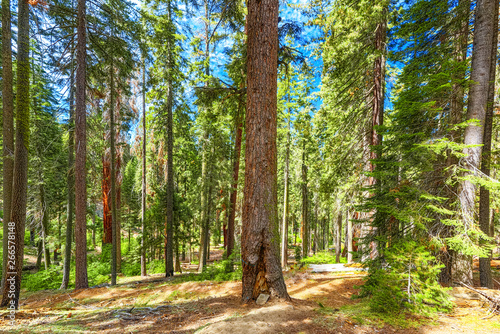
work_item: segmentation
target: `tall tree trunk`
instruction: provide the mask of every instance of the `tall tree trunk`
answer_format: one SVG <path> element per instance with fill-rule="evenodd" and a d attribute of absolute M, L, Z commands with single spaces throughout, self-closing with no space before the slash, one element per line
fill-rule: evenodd
<path fill-rule="evenodd" d="M 498 23 L 499 1 L 495 1 L 495 5 L 493 31 L 493 41 L 491 51 L 491 63 L 489 76 L 488 101 L 485 118 L 485 124 L 483 141 L 484 143 L 481 164 L 481 172 L 490 177 L 492 136 L 493 116 L 493 108 L 495 92 L 496 65 L 497 61 L 498 39 Z M 490 233 L 491 218 L 490 213 L 490 191 L 484 187 L 480 187 L 480 191 L 479 222 L 482 232 L 491 237 L 494 237 Z M 491 257 L 479 258 L 480 283 L 482 287 L 493 288 L 491 272 Z"/>
<path fill-rule="evenodd" d="M 239 100 L 238 110 L 238 114 L 236 118 L 236 130 L 235 145 L 233 167 L 233 179 L 232 190 L 230 196 L 229 216 L 228 220 L 227 239 L 227 257 L 229 258 L 233 252 L 234 247 L 235 219 L 236 210 L 237 194 L 237 190 L 239 174 L 240 159 L 241 151 L 241 147 L 243 127 L 243 116 L 242 112 L 243 102 L 241 96 Z"/>
<path fill-rule="evenodd" d="M 114 75 L 115 73 L 113 60 L 110 67 L 110 108 L 109 112 L 110 132 L 110 149 L 111 159 L 110 163 L 111 195 L 111 209 L 112 219 L 111 223 L 112 229 L 112 249 L 111 278 L 111 285 L 116 285 L 117 265 L 117 221 L 116 198 L 116 164 L 115 125 L 115 102 Z"/>
<path fill-rule="evenodd" d="M 206 129 L 203 136 L 202 149 L 202 173 L 201 180 L 202 184 L 201 195 L 201 209 L 200 226 L 201 230 L 200 236 L 199 265 L 198 272 L 202 273 L 206 265 L 206 242 L 208 231 L 208 180 L 207 182 L 208 176 L 208 155 L 207 151 L 208 147 L 208 132 Z"/>
<path fill-rule="evenodd" d="M 116 252 L 116 257 L 117 265 L 116 263 L 117 272 L 121 272 L 121 264 L 122 260 L 121 251 L 121 198 L 121 154 L 120 149 L 116 149 L 116 163 L 115 176 L 116 198 Z M 117 141 L 120 133 L 119 125 L 116 131 Z M 114 119 L 117 119 L 118 114 Z M 116 109 L 119 111 L 119 108 Z M 116 148 L 116 141 L 115 146 Z"/>
<path fill-rule="evenodd" d="M 336 227 L 335 242 L 335 247 L 336 263 L 340 263 L 341 247 L 342 224 L 342 213 L 340 205 L 339 207 L 339 211 L 337 219 Z"/>
<path fill-rule="evenodd" d="M 173 68 L 172 48 L 175 46 L 170 35 L 168 39 L 167 72 L 168 77 L 167 80 L 168 89 L 167 104 L 167 156 L 167 193 L 166 191 L 167 199 L 166 207 L 167 211 L 167 228 L 166 261 L 166 277 L 173 276 L 174 274 L 173 253 L 173 232 L 174 234 L 173 219 L 174 178 L 173 161 L 173 97 L 173 80 L 172 76 Z M 168 4 L 169 20 L 172 21 L 172 8 L 170 0 Z"/>
<path fill-rule="evenodd" d="M 303 252 L 302 257 L 305 258 L 309 256 L 310 246 L 310 230 L 308 212 L 308 198 L 307 175 L 307 167 L 306 162 L 307 156 L 305 146 L 305 140 L 303 141 L 302 156 L 302 216 L 302 227 L 303 231 L 302 238 L 302 250 Z"/>
<path fill-rule="evenodd" d="M 143 116 L 142 125 L 143 129 L 142 158 L 142 187 L 141 210 L 141 276 L 147 276 L 146 265 L 145 238 L 145 222 L 146 200 L 146 69 L 145 60 L 143 60 L 143 82 L 142 93 L 143 101 L 142 99 Z"/>
<path fill-rule="evenodd" d="M 66 233 L 65 254 L 63 268 L 63 277 L 60 289 L 68 289 L 71 261 L 71 253 L 73 237 L 72 235 L 73 229 L 73 217 L 75 193 L 74 164 L 74 145 L 75 141 L 74 132 L 74 94 L 75 90 L 74 85 L 74 72 L 73 59 L 72 61 L 72 65 L 70 81 L 70 92 L 69 111 L 68 134 L 68 162 L 67 185 L 68 190 L 67 201 L 67 210 Z"/>
<path fill-rule="evenodd" d="M 466 156 L 463 160 L 465 168 L 469 170 L 465 175 L 475 175 L 480 166 L 485 123 L 488 100 L 488 92 L 490 84 L 490 70 L 492 62 L 492 50 L 495 20 L 494 20 L 496 4 L 496 0 L 477 0 L 475 13 L 474 38 L 472 55 L 471 76 L 467 114 L 467 120 L 478 120 L 480 124 L 470 124 L 466 127 L 464 139 L 465 145 L 477 145 L 465 148 L 463 152 Z M 475 223 L 475 211 L 476 185 L 465 179 L 460 185 L 459 198 L 464 224 L 465 231 L 472 229 Z M 454 266 L 453 280 L 472 285 L 472 257 L 461 253 L 457 257 Z"/>
<path fill-rule="evenodd" d="M 285 161 L 284 184 L 284 199 L 283 220 L 282 229 L 281 252 L 281 259 L 282 267 L 286 269 L 288 264 L 288 236 L 289 214 L 289 168 L 290 148 L 290 144 L 291 140 L 290 135 L 290 127 L 291 121 L 288 117 L 287 139 L 286 146 Z"/>
<path fill-rule="evenodd" d="M 457 33 L 455 37 L 454 58 L 455 62 L 460 64 L 466 61 L 467 57 L 469 26 L 470 0 L 459 0 L 457 9 L 458 11 L 457 20 L 458 22 Z M 461 71 L 457 71 L 457 75 L 452 80 L 454 81 L 450 104 L 451 104 L 450 113 L 450 128 L 462 122 L 464 106 L 465 93 L 464 84 L 466 72 L 465 68 Z M 437 257 L 444 266 L 441 271 L 439 277 L 440 283 L 447 286 L 451 284 L 452 280 L 453 264 L 456 254 L 451 248 L 447 247 L 440 250 Z M 448 208 L 452 210 L 458 192 L 458 188 L 455 184 L 449 186 L 448 195 L 449 199 L 447 203 Z M 451 171 L 446 176 L 451 177 L 453 172 L 449 167 L 458 164 L 458 158 L 452 154 L 448 154 L 446 165 L 446 169 Z M 442 237 L 447 238 L 452 237 L 455 233 L 455 227 L 442 224 Z M 452 128 L 449 133 L 451 141 L 458 143 L 462 142 L 460 130 Z"/>
<path fill-rule="evenodd" d="M 353 261 L 353 254 L 352 256 L 353 248 L 353 228 L 352 221 L 349 217 L 349 213 L 347 216 L 347 237 L 346 235 L 347 243 L 347 252 L 348 250 L 347 257 L 347 263 L 352 263 Z"/>
<path fill-rule="evenodd" d="M 242 289 L 242 301 L 246 303 L 264 293 L 283 299 L 289 299 L 281 269 L 279 249 L 279 228 L 277 208 L 277 150 L 276 146 L 277 128 L 277 76 L 278 22 L 279 0 L 248 0 L 247 31 L 248 31 L 247 42 L 247 92 L 245 178 L 242 236 L 242 264 L 243 268 Z"/>
<path fill-rule="evenodd" d="M 102 242 L 103 246 L 107 244 L 112 244 L 113 237 L 112 236 L 112 232 L 113 230 L 112 225 L 113 218 L 112 220 L 111 197 L 111 166 L 110 155 L 109 150 L 105 149 L 103 156 L 103 168 L 102 189 L 103 211 L 103 238 Z M 112 136 L 109 134 L 105 136 L 105 139 L 108 135 Z M 106 132 L 110 133 L 109 131 Z"/>
<path fill-rule="evenodd" d="M 50 263 L 50 252 L 49 248 L 47 244 L 47 239 L 49 224 L 49 217 L 46 199 L 45 196 L 45 190 L 43 184 L 40 184 L 39 189 L 40 195 L 41 213 L 41 217 L 42 247 L 43 251 L 45 271 L 49 269 Z"/>
<path fill-rule="evenodd" d="M 75 276 L 75 289 L 83 289 L 88 288 L 87 263 L 86 226 L 86 210 L 87 202 L 86 175 L 86 0 L 78 0 L 77 15 L 77 60 L 76 83 L 75 135 L 76 156 L 75 163 L 75 240 L 76 252 L 75 261 L 76 265 Z"/>
<path fill-rule="evenodd" d="M 3 292 L 4 285 L 8 270 L 8 231 L 8 224 L 11 220 L 12 191 L 14 167 L 14 107 L 13 84 L 12 57 L 11 32 L 11 21 L 10 0 L 2 0 L 2 93 L 3 115 L 3 130 L 2 134 L 3 146 L 3 258 L 1 288 Z"/>
<path fill-rule="evenodd" d="M 29 33 L 30 29 L 29 22 L 29 6 L 27 0 L 20 0 L 18 6 L 17 84 L 16 105 L 17 106 L 15 151 L 13 181 L 13 185 L 11 217 L 10 221 L 3 223 L 8 225 L 8 247 L 9 255 L 14 255 L 13 260 L 9 257 L 7 264 L 7 271 L 3 290 L 1 306 L 12 305 L 17 309 L 19 304 L 19 299 L 21 283 L 24 252 L 24 241 L 27 195 L 29 134 L 30 130 L 29 123 L 30 93 L 29 89 L 30 83 L 29 77 L 30 73 L 29 52 Z"/>

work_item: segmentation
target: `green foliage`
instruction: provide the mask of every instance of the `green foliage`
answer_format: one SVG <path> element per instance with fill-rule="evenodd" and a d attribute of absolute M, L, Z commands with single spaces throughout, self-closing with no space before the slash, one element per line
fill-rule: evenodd
<path fill-rule="evenodd" d="M 33 291 L 53 289 L 57 289 L 60 287 L 62 280 L 62 271 L 60 267 L 54 266 L 50 266 L 48 270 L 41 270 L 33 274 L 28 274 L 23 277 L 22 284 L 22 288 L 28 291 Z"/>
<path fill-rule="evenodd" d="M 322 252 L 318 252 L 314 255 L 300 260 L 301 263 L 306 264 L 329 264 L 336 263 L 336 256 L 330 251 L 320 251 Z M 340 259 L 341 263 L 346 263 L 346 259 L 345 257 L 341 257 Z"/>
<path fill-rule="evenodd" d="M 294 252 L 295 260 L 297 263 L 301 261 L 302 257 L 302 247 L 298 245 L 296 246 L 295 247 Z"/>
<path fill-rule="evenodd" d="M 405 310 L 426 315 L 436 311 L 449 311 L 452 306 L 445 288 L 441 287 L 437 280 L 442 265 L 436 264 L 436 258 L 423 246 L 411 240 L 402 240 L 384 252 L 384 267 L 371 266 L 368 278 L 362 288 L 361 296 L 370 296 L 369 303 L 371 309 L 376 312 L 397 313 Z"/>
<path fill-rule="evenodd" d="M 141 265 L 140 263 L 136 263 L 122 262 L 121 267 L 121 272 L 126 276 L 136 276 L 140 275 L 141 271 Z"/>

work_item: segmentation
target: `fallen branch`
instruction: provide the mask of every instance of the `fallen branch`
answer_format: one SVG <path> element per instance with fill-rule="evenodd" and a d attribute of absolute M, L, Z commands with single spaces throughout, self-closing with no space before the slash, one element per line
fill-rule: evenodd
<path fill-rule="evenodd" d="M 478 290 L 461 282 L 458 282 L 459 284 L 468 289 L 478 294 L 487 300 L 490 304 L 490 308 L 492 313 L 495 313 L 500 314 L 500 299 L 498 298 L 493 297 L 487 294 L 480 290 Z"/>

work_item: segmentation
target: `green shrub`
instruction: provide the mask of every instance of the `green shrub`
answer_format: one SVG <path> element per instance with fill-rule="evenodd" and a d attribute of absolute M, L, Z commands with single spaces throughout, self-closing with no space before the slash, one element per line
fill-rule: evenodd
<path fill-rule="evenodd" d="M 327 264 L 336 263 L 336 259 L 335 255 L 331 252 L 329 251 L 321 251 L 310 257 L 305 258 L 300 260 L 301 263 L 306 264 Z M 346 263 L 346 261 L 345 257 L 341 257 L 340 260 L 341 263 Z"/>
<path fill-rule="evenodd" d="M 35 291 L 42 290 L 57 289 L 60 287 L 62 280 L 62 271 L 61 267 L 57 266 L 50 266 L 48 270 L 41 270 L 33 274 L 27 274 L 23 277 L 22 282 L 22 288 L 28 291 Z"/>
<path fill-rule="evenodd" d="M 297 263 L 301 261 L 302 257 L 302 250 L 301 246 L 297 246 L 296 245 L 294 254 L 295 256 L 295 260 Z"/>
<path fill-rule="evenodd" d="M 140 275 L 141 268 L 141 264 L 139 263 L 134 263 L 122 262 L 121 268 L 121 272 L 126 276 L 136 276 Z"/>
<path fill-rule="evenodd" d="M 151 273 L 156 274 L 161 273 L 165 273 L 165 262 L 162 260 L 154 260 L 148 264 L 148 272 Z"/>
<path fill-rule="evenodd" d="M 402 240 L 391 248 L 383 251 L 386 265 L 383 269 L 372 266 L 367 279 L 362 288 L 361 296 L 370 296 L 369 305 L 373 311 L 390 313 L 398 312 L 404 309 L 413 312 L 427 315 L 436 311 L 449 311 L 452 306 L 445 288 L 441 287 L 438 281 L 438 276 L 442 266 L 437 264 L 434 257 L 422 246 L 411 240 Z"/>

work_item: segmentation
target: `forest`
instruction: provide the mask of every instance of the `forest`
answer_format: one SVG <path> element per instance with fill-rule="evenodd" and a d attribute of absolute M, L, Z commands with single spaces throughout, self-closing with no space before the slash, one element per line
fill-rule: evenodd
<path fill-rule="evenodd" d="M 499 0 L 1 0 L 1 88 L 2 132 L 1 265 L 0 333 L 500 333 L 500 97 L 498 67 Z"/>

